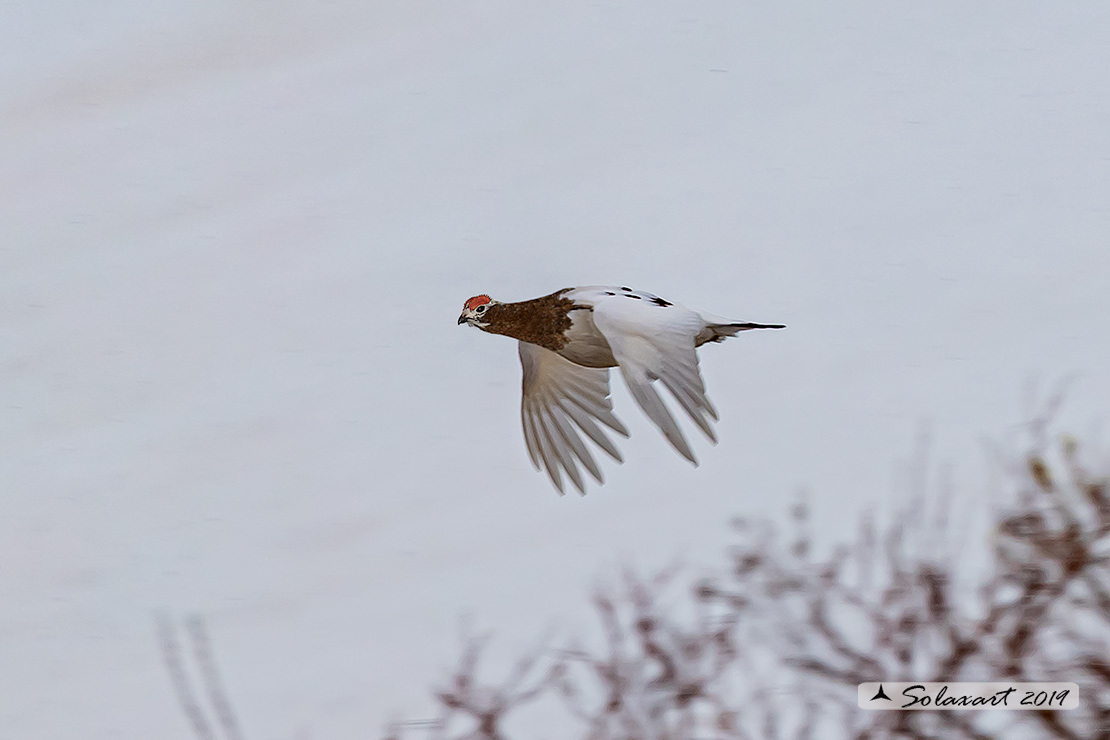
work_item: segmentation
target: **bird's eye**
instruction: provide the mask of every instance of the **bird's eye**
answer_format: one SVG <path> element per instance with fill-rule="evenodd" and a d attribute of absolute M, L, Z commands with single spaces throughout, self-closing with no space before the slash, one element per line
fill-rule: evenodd
<path fill-rule="evenodd" d="M 484 305 L 481 305 L 476 308 L 476 312 L 480 314 L 485 312 L 487 308 L 487 304 L 482 304 Z"/>

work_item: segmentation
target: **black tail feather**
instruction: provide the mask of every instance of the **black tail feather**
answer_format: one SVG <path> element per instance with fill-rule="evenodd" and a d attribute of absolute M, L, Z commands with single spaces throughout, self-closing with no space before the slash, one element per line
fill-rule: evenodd
<path fill-rule="evenodd" d="M 755 329 L 781 329 L 787 327 L 784 325 L 773 325 L 745 322 L 739 323 L 731 323 L 726 326 L 734 327 L 741 331 Z"/>

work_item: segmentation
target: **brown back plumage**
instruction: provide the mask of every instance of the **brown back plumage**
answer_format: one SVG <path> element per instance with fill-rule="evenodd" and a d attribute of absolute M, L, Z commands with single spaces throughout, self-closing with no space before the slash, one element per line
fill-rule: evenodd
<path fill-rule="evenodd" d="M 573 325 L 568 312 L 577 308 L 585 311 L 587 307 L 576 307 L 573 301 L 561 296 L 571 289 L 564 289 L 544 297 L 516 303 L 494 303 L 481 319 L 490 325 L 481 327 L 484 331 L 504 335 L 554 351 L 562 349 L 568 341 L 564 333 Z"/>

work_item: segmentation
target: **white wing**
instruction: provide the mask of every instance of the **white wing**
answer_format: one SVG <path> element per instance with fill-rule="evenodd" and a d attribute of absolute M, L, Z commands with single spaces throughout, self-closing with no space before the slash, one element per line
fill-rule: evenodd
<path fill-rule="evenodd" d="M 712 442 L 717 442 L 709 419 L 716 420 L 718 415 L 706 396 L 703 382 L 699 373 L 694 341 L 707 324 L 698 313 L 648 294 L 620 289 L 591 288 L 589 297 L 593 302 L 593 317 L 596 327 L 606 338 L 631 393 L 646 414 L 661 430 L 678 452 L 696 465 L 696 460 L 685 437 L 653 385 L 654 380 L 660 380 Z"/>
<path fill-rule="evenodd" d="M 519 342 L 519 353 L 523 371 L 522 404 L 522 422 L 527 449 L 535 468 L 545 470 L 559 491 L 563 491 L 561 470 L 565 472 L 580 492 L 585 492 L 582 476 L 578 468 L 579 461 L 600 484 L 604 481 L 601 471 L 579 434 L 579 429 L 617 461 L 623 462 L 619 452 L 594 420 L 600 421 L 623 436 L 628 437 L 628 431 L 613 414 L 609 393 L 609 373 L 607 368 L 588 368 L 577 365 L 549 350 L 526 342 Z"/>

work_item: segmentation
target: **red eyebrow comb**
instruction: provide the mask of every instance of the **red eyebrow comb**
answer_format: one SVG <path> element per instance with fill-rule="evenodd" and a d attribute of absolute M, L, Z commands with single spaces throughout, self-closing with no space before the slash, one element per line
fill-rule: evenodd
<path fill-rule="evenodd" d="M 464 303 L 464 308 L 470 310 L 474 310 L 480 305 L 486 304 L 491 302 L 491 297 L 485 294 L 482 294 L 471 298 Z"/>

